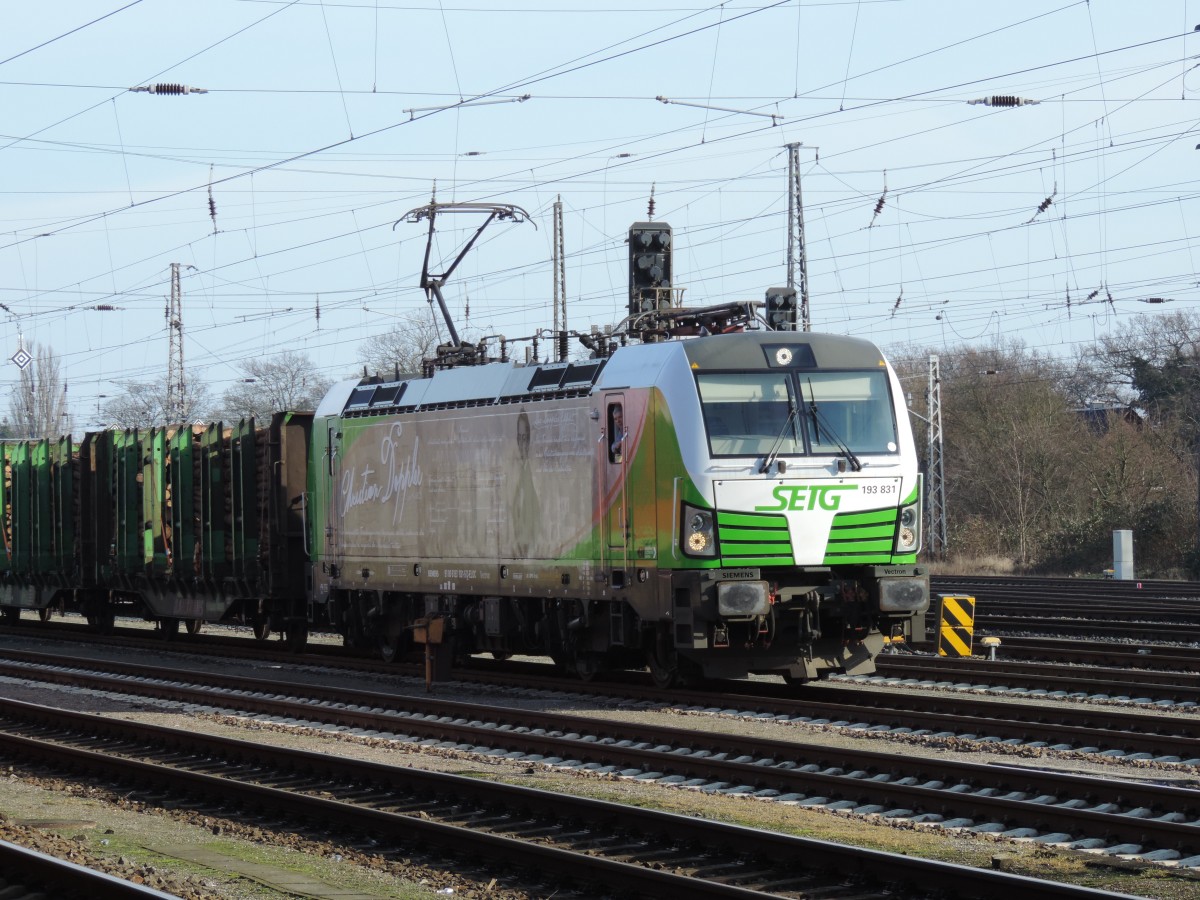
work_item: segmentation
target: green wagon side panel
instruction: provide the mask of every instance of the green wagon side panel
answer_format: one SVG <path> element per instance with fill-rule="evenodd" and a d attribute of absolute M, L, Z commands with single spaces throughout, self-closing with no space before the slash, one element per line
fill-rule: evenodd
<path fill-rule="evenodd" d="M 28 442 L 22 442 L 6 448 L 11 494 L 10 506 L 12 570 L 16 575 L 27 575 L 31 573 L 32 557 L 32 533 L 33 525 L 31 507 L 31 452 Z"/>
<path fill-rule="evenodd" d="M 195 554 L 197 540 L 195 514 L 194 470 L 195 466 L 194 437 L 191 427 L 180 426 L 169 439 L 166 461 L 167 499 L 167 519 L 169 526 L 165 538 L 169 572 L 174 577 L 187 577 L 196 575 Z"/>
<path fill-rule="evenodd" d="M 143 542 L 143 564 L 156 575 L 166 575 L 168 565 L 164 531 L 166 516 L 166 428 L 155 427 L 143 435 L 140 443 L 142 480 Z"/>
<path fill-rule="evenodd" d="M 82 574 L 86 586 L 108 585 L 114 573 L 114 557 L 117 531 L 113 508 L 115 489 L 114 447 L 117 434 L 110 430 L 87 434 L 81 446 L 80 512 L 78 540 Z"/>
<path fill-rule="evenodd" d="M 229 516 L 227 498 L 229 480 L 227 470 L 227 448 L 223 436 L 223 427 L 221 423 L 209 424 L 200 441 L 201 462 L 199 467 L 201 483 L 200 489 L 201 511 L 201 570 L 204 577 L 217 581 L 229 576 L 229 554 L 226 544 L 229 534 L 227 523 Z"/>
<path fill-rule="evenodd" d="M 59 438 L 50 447 L 51 497 L 52 523 L 52 566 L 55 573 L 65 577 L 73 575 L 77 570 L 75 531 L 75 494 L 76 474 L 80 466 L 70 436 Z"/>
<path fill-rule="evenodd" d="M 139 573 L 142 569 L 144 556 L 143 536 L 140 437 L 137 429 L 128 429 L 122 432 L 115 433 L 112 459 L 113 473 L 112 481 L 115 540 L 115 565 L 117 573 L 131 575 Z"/>
<path fill-rule="evenodd" d="M 12 571 L 11 532 L 11 513 L 10 506 L 12 495 L 10 487 L 11 472 L 9 463 L 10 457 L 11 445 L 0 445 L 0 571 L 7 572 Z"/>
<path fill-rule="evenodd" d="M 31 570 L 33 574 L 43 575 L 53 573 L 53 520 L 51 500 L 52 492 L 52 478 L 50 458 L 50 441 L 45 439 L 30 443 L 31 466 L 30 471 L 31 501 L 30 512 Z"/>
<path fill-rule="evenodd" d="M 230 443 L 232 560 L 234 577 L 251 578 L 257 576 L 259 568 L 258 553 L 258 510 L 256 484 L 256 437 L 254 419 L 243 419 L 233 431 Z"/>

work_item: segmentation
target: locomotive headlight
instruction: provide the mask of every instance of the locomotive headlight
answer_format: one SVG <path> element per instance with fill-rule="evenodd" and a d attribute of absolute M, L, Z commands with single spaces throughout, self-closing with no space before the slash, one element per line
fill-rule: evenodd
<path fill-rule="evenodd" d="M 684 505 L 682 519 L 684 524 L 681 543 L 686 553 L 692 556 L 713 557 L 716 551 L 716 539 L 712 513 L 707 511 Z"/>
<path fill-rule="evenodd" d="M 912 504 L 901 508 L 899 516 L 899 524 L 895 544 L 895 552 L 908 554 L 915 553 L 920 549 L 921 538 L 920 531 L 920 513 L 919 504 Z"/>

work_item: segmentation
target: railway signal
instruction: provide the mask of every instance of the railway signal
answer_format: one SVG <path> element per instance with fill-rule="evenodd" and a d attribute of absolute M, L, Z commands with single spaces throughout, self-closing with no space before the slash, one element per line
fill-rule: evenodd
<path fill-rule="evenodd" d="M 788 330 L 793 331 L 797 330 L 798 320 L 797 292 L 795 288 L 779 287 L 767 289 L 766 294 L 765 307 L 766 317 L 769 327 L 774 330 L 783 331 Z"/>
<path fill-rule="evenodd" d="M 672 234 L 670 225 L 665 223 L 639 222 L 632 225 L 629 232 L 629 314 L 633 316 L 652 311 L 671 308 L 672 257 Z"/>

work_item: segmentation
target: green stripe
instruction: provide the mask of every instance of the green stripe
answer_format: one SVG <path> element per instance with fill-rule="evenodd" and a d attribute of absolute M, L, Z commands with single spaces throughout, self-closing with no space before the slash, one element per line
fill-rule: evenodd
<path fill-rule="evenodd" d="M 718 527 L 718 535 L 721 557 L 724 564 L 738 566 L 773 566 L 792 565 L 794 561 L 787 518 L 782 515 L 739 512 L 718 511 L 716 515 Z"/>
<path fill-rule="evenodd" d="M 787 542 L 791 540 L 787 529 L 756 529 L 722 528 L 720 534 L 722 541 L 778 541 Z"/>
<path fill-rule="evenodd" d="M 891 540 L 875 541 L 856 541 L 852 540 L 840 541 L 831 540 L 827 548 L 827 555 L 838 553 L 889 553 L 892 548 Z"/>
<path fill-rule="evenodd" d="M 749 554 L 754 555 L 790 555 L 791 551 L 790 543 L 733 543 L 723 542 L 721 546 L 722 556 L 741 555 Z"/>
<path fill-rule="evenodd" d="M 717 521 L 719 526 L 733 526 L 788 529 L 786 517 L 779 515 L 765 515 L 719 511 L 717 515 Z"/>
<path fill-rule="evenodd" d="M 747 566 L 769 566 L 792 565 L 794 561 L 792 557 L 777 557 L 773 556 L 753 557 L 730 557 L 726 556 L 723 561 L 730 565 L 742 567 Z"/>
<path fill-rule="evenodd" d="M 877 526 L 854 526 L 843 528 L 840 523 L 831 528 L 830 540 L 846 539 L 893 538 L 895 531 L 894 523 L 889 523 Z"/>
<path fill-rule="evenodd" d="M 829 565 L 851 562 L 865 564 L 886 564 L 893 563 L 893 558 L 887 554 L 879 554 L 829 553 L 824 560 L 824 564 Z"/>
<path fill-rule="evenodd" d="M 850 563 L 869 564 L 884 564 L 895 565 L 916 564 L 916 554 L 900 555 L 880 554 L 828 553 L 823 561 L 823 565 L 830 565 Z"/>
<path fill-rule="evenodd" d="M 834 527 L 842 527 L 852 525 L 871 525 L 895 522 L 899 511 L 893 506 L 885 509 L 854 513 L 848 513 L 838 514 L 834 519 Z"/>

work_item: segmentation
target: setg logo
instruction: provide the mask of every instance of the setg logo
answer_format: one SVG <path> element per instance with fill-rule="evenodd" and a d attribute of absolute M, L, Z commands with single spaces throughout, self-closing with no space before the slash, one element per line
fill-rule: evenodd
<path fill-rule="evenodd" d="M 821 510 L 836 511 L 839 507 L 843 492 L 858 490 L 859 485 L 807 485 L 790 484 L 776 486 L 771 493 L 777 502 L 773 505 L 755 507 L 755 511 L 766 512 Z"/>

